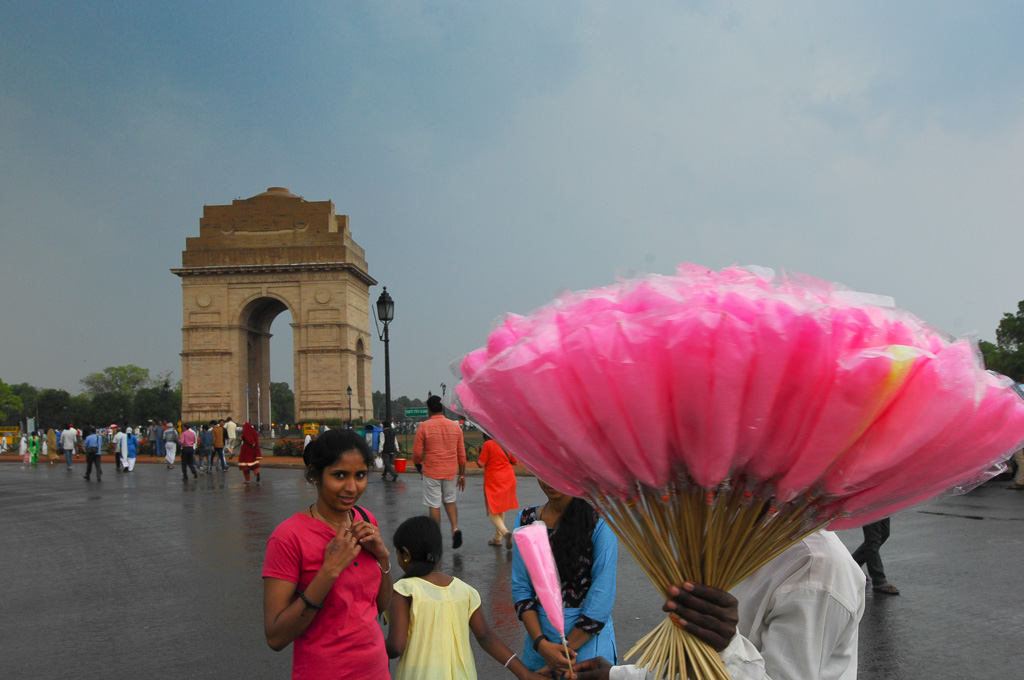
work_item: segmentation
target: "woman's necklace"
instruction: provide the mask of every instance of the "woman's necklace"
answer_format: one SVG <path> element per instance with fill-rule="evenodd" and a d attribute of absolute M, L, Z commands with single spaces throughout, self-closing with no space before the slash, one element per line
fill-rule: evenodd
<path fill-rule="evenodd" d="M 549 508 L 547 501 L 542 507 L 538 516 L 538 519 L 546 524 L 544 520 L 544 516 L 547 512 Z M 553 530 L 557 527 L 558 519 L 557 517 L 553 525 L 549 525 L 549 529 Z"/>
<path fill-rule="evenodd" d="M 340 531 L 342 527 L 340 523 L 335 523 L 330 520 L 320 511 L 316 503 L 315 503 L 310 506 L 310 516 L 315 518 L 313 511 L 315 509 L 318 516 L 327 523 L 335 527 Z M 350 524 L 354 517 L 354 511 L 350 510 Z"/>

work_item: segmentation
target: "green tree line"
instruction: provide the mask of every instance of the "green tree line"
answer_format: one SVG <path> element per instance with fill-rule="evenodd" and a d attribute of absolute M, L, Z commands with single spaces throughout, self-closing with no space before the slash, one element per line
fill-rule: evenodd
<path fill-rule="evenodd" d="M 181 382 L 171 383 L 170 372 L 151 376 L 149 370 L 133 365 L 107 367 L 101 372 L 91 374 L 80 381 L 84 389 L 82 393 L 73 396 L 64 389 L 42 388 L 25 383 L 7 385 L 0 379 L 0 422 L 10 426 L 24 424 L 27 418 L 36 418 L 36 427 L 45 429 L 61 427 L 68 424 L 105 426 L 114 423 L 140 424 L 152 419 L 178 420 L 181 410 Z"/>

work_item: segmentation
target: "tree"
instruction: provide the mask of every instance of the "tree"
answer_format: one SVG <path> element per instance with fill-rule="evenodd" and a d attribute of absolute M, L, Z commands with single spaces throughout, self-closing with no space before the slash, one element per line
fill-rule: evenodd
<path fill-rule="evenodd" d="M 295 413 L 294 404 L 295 400 L 294 393 L 287 382 L 271 382 L 270 386 L 271 394 L 271 419 L 274 424 L 292 424 L 295 420 Z"/>
<path fill-rule="evenodd" d="M 405 408 L 412 406 L 423 406 L 426 404 L 420 399 L 411 399 L 405 395 L 392 399 L 391 406 L 391 414 L 393 419 L 403 420 L 405 416 Z M 375 416 L 383 421 L 385 417 L 385 395 L 380 391 L 373 392 L 373 407 Z"/>
<path fill-rule="evenodd" d="M 12 417 L 16 418 L 20 414 L 23 407 L 22 401 L 10 386 L 0 380 L 0 422 L 5 423 Z"/>
<path fill-rule="evenodd" d="M 69 406 L 68 420 L 77 426 L 88 424 L 96 425 L 97 421 L 93 414 L 93 407 L 90 395 L 84 393 L 71 396 Z"/>
<path fill-rule="evenodd" d="M 1024 301 L 1019 301 L 1016 314 L 1005 313 L 996 330 L 996 344 L 984 341 L 980 341 L 980 348 L 984 356 L 986 367 L 991 370 L 1001 373 L 1019 382 L 1024 380 Z"/>
<path fill-rule="evenodd" d="M 38 393 L 36 405 L 38 415 L 37 428 L 63 428 L 71 419 L 71 397 L 67 391 L 55 389 L 44 389 Z"/>
<path fill-rule="evenodd" d="M 26 417 L 34 417 L 36 410 L 36 402 L 38 391 L 35 387 L 26 383 L 22 383 L 9 386 L 12 391 L 21 401 L 21 408 L 18 412 L 9 416 L 7 424 L 16 424 L 24 421 Z"/>
<path fill-rule="evenodd" d="M 119 394 L 131 398 L 138 390 L 151 384 L 149 370 L 131 364 L 124 366 L 108 367 L 101 373 L 93 373 L 80 381 L 89 393 L 95 395 L 109 393 Z"/>

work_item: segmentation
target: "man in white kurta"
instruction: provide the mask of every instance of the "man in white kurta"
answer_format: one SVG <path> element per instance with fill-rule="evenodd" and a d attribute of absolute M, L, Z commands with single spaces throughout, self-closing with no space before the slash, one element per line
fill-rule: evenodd
<path fill-rule="evenodd" d="M 857 673 L 858 628 L 865 604 L 865 577 L 841 541 L 830 531 L 818 531 L 788 549 L 734 588 L 731 593 L 738 601 L 739 618 L 734 636 L 720 655 L 734 680 L 855 680 Z M 611 680 L 654 680 L 654 675 L 633 666 L 621 666 L 580 673 L 581 679 L 604 678 Z"/>

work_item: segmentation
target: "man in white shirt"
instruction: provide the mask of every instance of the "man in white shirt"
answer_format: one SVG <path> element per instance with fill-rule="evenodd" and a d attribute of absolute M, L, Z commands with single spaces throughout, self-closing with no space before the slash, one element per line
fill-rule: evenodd
<path fill-rule="evenodd" d="M 237 434 L 237 424 L 233 421 L 232 417 L 228 417 L 223 424 L 228 441 L 225 448 L 227 448 L 228 458 L 232 458 L 236 455 L 238 443 Z"/>
<path fill-rule="evenodd" d="M 72 469 L 72 459 L 76 446 L 78 434 L 77 430 L 69 423 L 61 434 L 59 440 L 60 445 L 65 457 L 68 471 Z"/>
<path fill-rule="evenodd" d="M 733 679 L 741 680 L 855 680 L 857 673 L 858 626 L 864 610 L 864 576 L 841 541 L 832 533 L 824 530 L 814 533 L 788 549 L 737 586 L 730 593 L 697 584 L 686 584 L 683 589 L 675 589 L 663 609 L 682 618 L 684 628 L 717 650 Z M 601 657 L 576 665 L 579 680 L 654 680 L 653 674 L 633 666 L 612 666 Z"/>

